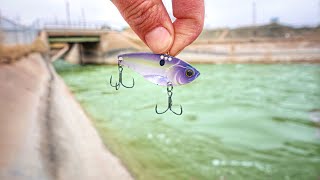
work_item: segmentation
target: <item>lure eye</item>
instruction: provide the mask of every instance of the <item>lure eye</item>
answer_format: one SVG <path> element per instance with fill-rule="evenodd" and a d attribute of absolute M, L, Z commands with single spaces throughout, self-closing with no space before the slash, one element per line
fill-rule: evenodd
<path fill-rule="evenodd" d="M 160 60 L 159 64 L 160 62 L 160 66 L 164 66 L 165 62 L 165 60 Z"/>
<path fill-rule="evenodd" d="M 186 72 L 186 76 L 188 77 L 192 77 L 194 75 L 194 71 L 191 69 L 187 69 Z"/>

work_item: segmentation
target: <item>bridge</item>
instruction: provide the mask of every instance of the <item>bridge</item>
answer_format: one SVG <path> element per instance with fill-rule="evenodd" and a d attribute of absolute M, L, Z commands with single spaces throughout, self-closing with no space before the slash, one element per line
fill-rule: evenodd
<path fill-rule="evenodd" d="M 46 33 L 51 51 L 51 60 L 54 61 L 58 59 L 63 58 L 68 61 L 72 63 L 79 64 L 90 61 L 90 58 L 97 58 L 97 55 L 101 54 L 103 50 L 101 47 L 101 43 L 104 43 L 101 37 L 107 34 L 110 30 L 103 29 L 81 28 L 82 29 L 72 27 L 72 28 L 63 27 L 65 28 L 45 28 L 42 30 Z"/>
<path fill-rule="evenodd" d="M 6 44 L 29 44 L 33 42 L 40 33 L 41 35 L 41 39 L 49 43 L 51 61 L 54 61 L 58 59 L 63 59 L 72 63 L 78 64 L 89 63 L 116 63 L 115 55 L 121 51 L 134 50 L 141 50 L 143 43 L 138 40 L 138 38 L 129 33 L 112 30 L 105 22 L 77 22 L 49 21 L 43 21 L 37 20 L 29 26 L 23 26 L 0 15 L 0 29 L 4 34 Z"/>
<path fill-rule="evenodd" d="M 69 62 L 77 64 L 94 63 L 100 63 L 117 64 L 116 55 L 121 52 L 121 53 L 145 50 L 147 48 L 140 40 L 137 36 L 133 36 L 132 33 L 122 32 L 106 29 L 64 28 L 44 28 L 43 31 L 45 32 L 51 51 L 51 60 L 54 61 L 58 59 L 63 59 Z"/>

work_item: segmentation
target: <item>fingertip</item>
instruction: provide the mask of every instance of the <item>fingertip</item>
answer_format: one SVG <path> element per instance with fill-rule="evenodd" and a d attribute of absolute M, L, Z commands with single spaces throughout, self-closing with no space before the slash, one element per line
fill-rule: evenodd
<path fill-rule="evenodd" d="M 173 38 L 172 36 L 166 28 L 162 27 L 157 27 L 155 28 L 146 34 L 145 39 L 146 43 L 151 50 L 155 53 L 167 53 L 171 46 L 173 42 Z"/>
<path fill-rule="evenodd" d="M 161 0 L 136 0 L 132 1 L 124 0 L 118 0 L 114 2 L 117 7 L 121 13 L 124 18 L 128 23 L 132 29 L 139 37 L 153 52 L 158 53 L 167 53 L 172 45 L 174 37 L 174 30 L 173 25 L 167 12 Z"/>
<path fill-rule="evenodd" d="M 174 42 L 170 50 L 170 54 L 172 55 L 176 55 L 180 53 L 185 47 L 189 45 L 198 38 L 198 37 L 202 31 L 203 27 L 203 23 L 200 21 L 196 19 L 177 19 L 174 23 L 174 32 L 175 30 Z"/>
<path fill-rule="evenodd" d="M 183 28 L 178 30 L 177 30 L 176 34 L 175 32 L 174 42 L 170 50 L 170 55 L 174 56 L 179 54 L 182 50 L 196 40 L 199 35 L 201 31 L 199 33 L 199 30 L 191 31 L 193 30 L 183 30 Z"/>
<path fill-rule="evenodd" d="M 177 18 L 175 22 L 173 23 L 175 35 L 174 38 L 174 43 L 171 48 L 170 53 L 172 55 L 176 55 L 180 53 L 185 47 L 189 45 L 195 40 L 196 40 L 202 31 L 204 23 L 204 0 L 187 0 L 189 1 L 181 0 L 174 0 L 172 1 L 173 9 L 173 13 L 176 18 Z"/>
<path fill-rule="evenodd" d="M 170 49 L 169 54 L 172 56 L 178 56 L 176 55 L 180 54 L 180 52 L 185 48 L 180 49 L 182 48 L 177 49 L 179 48 L 172 48 L 174 49 Z"/>

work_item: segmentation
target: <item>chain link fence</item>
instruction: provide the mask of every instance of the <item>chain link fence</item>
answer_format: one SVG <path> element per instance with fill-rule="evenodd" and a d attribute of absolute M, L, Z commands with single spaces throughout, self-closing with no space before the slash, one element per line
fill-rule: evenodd
<path fill-rule="evenodd" d="M 0 43 L 9 45 L 22 44 L 29 44 L 33 42 L 37 36 L 39 31 L 35 28 L 24 26 L 8 18 L 1 16 L 0 17 Z"/>

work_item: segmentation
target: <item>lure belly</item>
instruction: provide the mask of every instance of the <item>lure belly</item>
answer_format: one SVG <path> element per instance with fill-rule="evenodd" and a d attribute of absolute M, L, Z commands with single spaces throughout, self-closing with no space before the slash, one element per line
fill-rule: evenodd
<path fill-rule="evenodd" d="M 188 63 L 177 58 L 164 54 L 142 53 L 132 53 L 130 54 L 123 54 L 118 56 L 118 60 L 120 65 L 131 69 L 135 71 L 141 75 L 147 80 L 155 84 L 162 86 L 167 86 L 170 82 L 173 86 L 177 86 L 187 84 L 195 80 L 201 73 L 193 67 Z"/>

